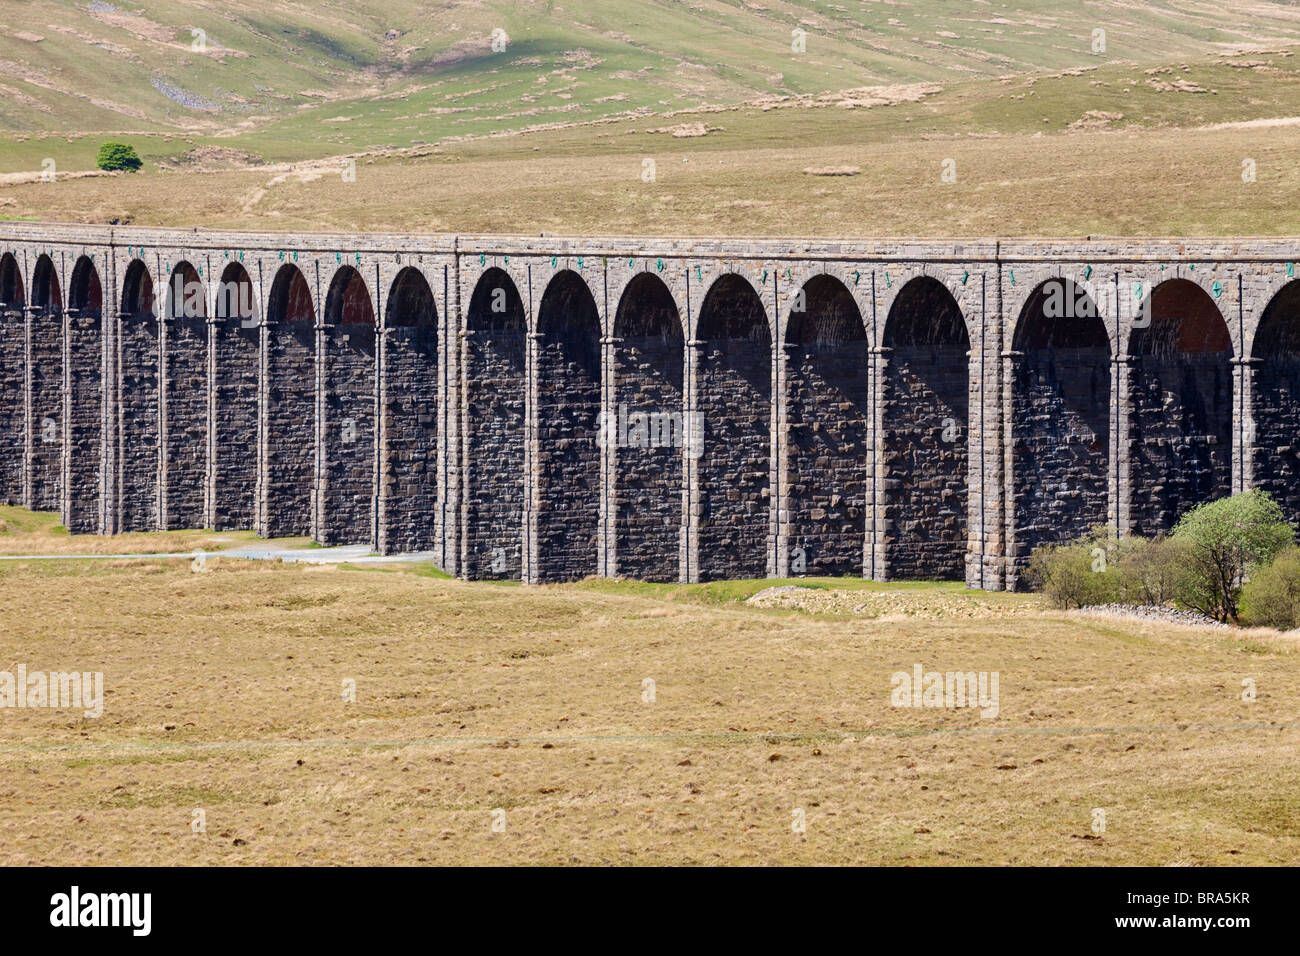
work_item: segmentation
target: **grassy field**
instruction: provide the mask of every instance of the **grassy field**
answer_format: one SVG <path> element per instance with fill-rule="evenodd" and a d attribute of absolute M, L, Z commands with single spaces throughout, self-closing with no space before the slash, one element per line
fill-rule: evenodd
<path fill-rule="evenodd" d="M 670 587 L 602 581 L 533 588 L 442 580 L 427 568 L 372 570 L 212 561 L 198 574 L 184 561 L 0 562 L 0 669 L 103 671 L 106 694 L 102 718 L 65 710 L 0 709 L 0 863 L 493 863 L 1290 864 L 1300 853 L 1297 636 L 1109 619 L 1045 610 L 1032 595 L 981 595 L 951 584 L 879 585 L 856 581 L 800 581 L 826 597 L 827 614 L 758 607 L 742 600 L 777 581 Z M 892 708 L 891 675 L 919 664 L 926 670 L 997 671 L 1000 713 L 990 720 L 969 709 Z M 1242 679 L 1254 679 L 1259 699 L 1242 701 Z M 793 832 L 793 811 L 804 811 L 807 832 Z M 356 702 L 343 701 L 344 680 L 355 680 Z M 205 832 L 193 833 L 194 810 L 204 811 Z M 1105 832 L 1092 830 L 1097 809 L 1105 810 Z M 645 678 L 655 681 L 653 703 L 643 700 Z"/>
<path fill-rule="evenodd" d="M 1269 3 L 1099 4 L 1010 3 L 975 11 L 932 0 L 903 4 L 639 4 L 602 0 L 573 14 L 555 5 L 490 3 L 425 17 L 414 4 L 346 3 L 276 11 L 278 30 L 257 27 L 263 6 L 229 3 L 224 24 L 251 54 L 194 57 L 154 38 L 135 19 L 77 8 L 67 16 L 140 47 L 113 67 L 125 71 L 116 95 L 149 107 L 147 121 L 83 115 L 84 97 L 42 112 L 10 99 L 0 123 L 12 133 L 0 147 L 0 217 L 222 228 L 558 233 L 921 236 L 1297 234 L 1300 230 L 1300 166 L 1293 147 L 1300 118 L 1300 7 Z M 51 72 L 75 90 L 98 89 L 100 46 L 56 30 L 37 43 L 15 38 L 52 17 L 32 5 L 0 40 L 0 83 L 35 99 L 53 93 L 2 72 L 4 64 L 67 62 Z M 193 77 L 169 73 L 168 88 L 188 85 L 215 102 L 220 88 L 249 101 L 210 111 L 185 111 L 153 86 L 169 56 L 193 61 Z M 124 132 L 147 162 L 139 174 L 87 177 L 98 143 Z M 499 20 L 515 41 L 507 54 L 492 54 L 485 39 Z M 160 3 L 147 16 L 180 24 L 192 8 Z M 807 55 L 793 55 L 785 38 L 801 22 L 809 32 Z M 1093 18 L 1108 31 L 1105 55 L 1090 52 Z M 47 157 L 59 172 L 54 183 L 35 181 Z M 956 182 L 941 181 L 945 159 L 955 163 Z M 356 182 L 341 176 L 348 158 L 356 162 Z M 1255 181 L 1242 181 L 1245 161 L 1254 161 Z M 300 55 L 274 56 L 277 42 Z"/>

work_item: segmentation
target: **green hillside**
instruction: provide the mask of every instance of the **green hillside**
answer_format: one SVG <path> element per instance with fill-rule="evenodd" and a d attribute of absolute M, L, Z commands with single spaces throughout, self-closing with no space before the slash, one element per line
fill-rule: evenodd
<path fill-rule="evenodd" d="M 0 158 L 0 172 L 36 168 L 48 142 L 73 143 L 74 151 L 60 166 L 75 168 L 106 132 L 132 132 L 146 159 L 179 155 L 198 143 L 229 146 L 246 159 L 291 160 L 371 149 L 411 146 L 524 129 L 713 106 L 763 98 L 898 84 L 945 84 L 1028 71 L 1055 71 L 1119 61 L 1146 63 L 1300 40 L 1300 7 L 1272 2 L 1135 2 L 1062 0 L 842 2 L 767 0 L 586 0 L 563 3 L 529 0 L 435 3 L 394 0 L 327 0 L 313 4 L 230 1 L 217 3 L 8 0 L 0 33 L 0 127 L 12 135 Z M 1105 54 L 1093 53 L 1094 29 L 1105 31 Z M 805 53 L 793 52 L 794 30 L 805 31 Z M 504 31 L 505 50 L 493 51 L 493 31 Z"/>

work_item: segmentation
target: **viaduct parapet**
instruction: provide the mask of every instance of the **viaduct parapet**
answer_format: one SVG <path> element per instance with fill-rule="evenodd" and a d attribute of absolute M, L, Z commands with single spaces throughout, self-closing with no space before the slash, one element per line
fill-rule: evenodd
<path fill-rule="evenodd" d="M 874 579 L 963 578 L 972 588 L 1014 588 L 1033 547 L 1107 525 L 1120 535 L 1162 533 L 1191 505 L 1252 487 L 1270 490 L 1293 520 L 1300 516 L 1300 239 L 869 241 L 256 233 L 0 223 L 0 500 L 59 512 L 70 531 L 98 533 L 201 527 L 370 545 L 380 552 L 431 551 L 442 568 L 461 577 L 545 583 L 599 575 L 666 581 L 797 575 L 859 575 Z"/>

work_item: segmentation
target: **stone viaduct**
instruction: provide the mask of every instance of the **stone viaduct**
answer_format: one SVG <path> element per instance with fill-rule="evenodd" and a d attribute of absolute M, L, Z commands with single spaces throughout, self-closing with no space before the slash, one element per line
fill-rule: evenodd
<path fill-rule="evenodd" d="M 1124 534 L 1166 531 L 1190 505 L 1254 486 L 1270 490 L 1293 520 L 1300 514 L 1300 244 L 1295 240 L 877 241 L 290 234 L 0 223 L 0 500 L 59 512 L 70 531 L 101 533 L 180 528 L 253 529 L 264 536 L 307 535 L 324 544 L 367 543 L 382 553 L 427 550 L 453 575 L 540 583 L 600 575 L 668 581 L 795 575 L 863 575 L 872 579 L 963 578 L 972 588 L 1013 588 L 1032 548 L 1105 524 Z"/>

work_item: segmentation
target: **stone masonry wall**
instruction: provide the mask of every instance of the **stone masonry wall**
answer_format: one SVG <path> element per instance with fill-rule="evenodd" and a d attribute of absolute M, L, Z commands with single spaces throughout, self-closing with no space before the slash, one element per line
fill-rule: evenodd
<path fill-rule="evenodd" d="M 351 323 L 323 328 L 325 365 L 324 437 L 323 512 L 321 519 L 321 543 L 328 545 L 369 543 L 373 540 L 376 382 L 375 377 L 375 326 Z"/>
<path fill-rule="evenodd" d="M 271 537 L 309 535 L 312 529 L 312 498 L 314 490 L 315 453 L 315 330 L 310 322 L 284 322 L 267 327 L 267 346 L 266 484 L 267 520 L 263 533 Z"/>
<path fill-rule="evenodd" d="M 206 479 L 207 417 L 207 322 L 203 316 L 167 318 L 163 331 L 164 386 L 162 390 L 164 415 L 163 454 L 163 526 L 167 529 L 204 527 L 204 491 Z"/>
<path fill-rule="evenodd" d="M 0 503 L 12 505 L 21 503 L 23 491 L 22 471 L 24 442 L 24 360 L 25 318 L 21 308 L 7 302 L 0 310 Z"/>
<path fill-rule="evenodd" d="M 256 516 L 258 397 L 260 334 L 255 324 L 248 326 L 237 318 L 218 318 L 211 327 L 211 339 L 215 418 L 213 422 L 213 525 L 215 530 L 253 529 Z"/>
<path fill-rule="evenodd" d="M 600 320 L 591 296 L 572 272 L 563 285 L 550 290 L 539 315 L 538 370 L 538 439 L 537 460 L 539 496 L 543 504 L 538 519 L 539 581 L 573 580 L 597 573 L 601 452 L 598 442 L 601 407 L 601 375 Z"/>
<path fill-rule="evenodd" d="M 967 447 L 969 370 L 966 345 L 903 345 L 890 352 L 884 369 L 885 429 L 882 452 L 887 475 L 884 514 L 889 578 L 894 579 L 951 579 L 963 576 L 967 543 Z"/>
<path fill-rule="evenodd" d="M 390 507 L 386 517 L 387 525 L 382 534 L 385 550 L 392 552 L 432 550 L 435 545 L 435 511 L 437 503 L 437 445 L 438 441 L 437 390 L 437 330 L 433 320 L 416 325 L 391 327 L 385 331 L 384 373 L 387 380 L 385 416 Z"/>
<path fill-rule="evenodd" d="M 29 452 L 27 506 L 37 511 L 54 511 L 60 508 L 62 496 L 63 426 L 63 333 L 61 313 L 40 309 L 28 309 L 28 420 Z"/>
<path fill-rule="evenodd" d="M 682 328 L 671 298 L 660 284 L 656 291 L 630 292 L 627 312 L 621 311 L 615 323 L 614 411 L 605 418 L 602 438 L 616 454 L 616 574 L 642 580 L 673 582 L 680 576 L 677 552 L 682 526 L 682 498 L 683 454 L 688 452 L 688 424 L 682 413 L 684 360 Z"/>
<path fill-rule="evenodd" d="M 85 531 L 159 528 L 160 473 L 166 477 L 166 524 L 256 525 L 263 532 L 368 540 L 376 510 L 384 549 L 429 548 L 457 575 L 555 581 L 603 573 L 690 580 L 794 572 L 898 577 L 963 575 L 973 587 L 1014 587 L 1032 548 L 1103 524 L 1120 535 L 1163 528 L 1194 503 L 1249 486 L 1267 487 L 1299 518 L 1300 361 L 1296 239 L 932 241 L 238 233 L 0 222 L 0 400 L 18 420 L 6 427 L 0 404 L 0 496 L 63 512 L 64 523 Z M 238 262 L 263 326 L 240 331 L 183 319 L 159 330 L 141 274 L 212 276 Z M 598 437 L 601 421 L 617 431 L 622 406 L 657 405 L 662 416 L 700 411 L 705 444 L 694 454 L 639 457 Z M 950 292 L 968 331 L 964 412 L 960 342 L 886 340 L 890 310 L 919 276 Z M 1219 330 L 1212 347 L 1145 348 L 1138 308 L 1148 290 Z M 346 269 L 363 278 L 367 301 L 385 317 L 382 347 L 352 351 L 324 297 Z M 474 321 L 470 292 L 496 267 L 517 287 L 509 331 Z M 440 289 L 440 315 L 410 325 L 387 320 L 405 268 Z M 683 338 L 619 323 L 645 296 L 642 274 L 662 283 Z M 1087 293 L 1096 313 L 1052 327 L 1034 292 L 1055 278 Z M 362 446 L 356 457 L 334 434 L 355 401 Z M 104 289 L 98 326 L 89 316 L 91 268 Z M 790 308 L 800 289 L 808 294 L 803 317 Z M 957 441 L 942 439 L 951 418 Z"/>
<path fill-rule="evenodd" d="M 63 524 L 73 533 L 94 533 L 100 530 L 100 496 L 104 458 L 102 454 L 103 429 L 103 347 L 101 309 L 68 310 L 65 316 L 65 340 L 67 347 L 64 355 L 66 402 L 65 406 L 67 491 L 63 507 Z"/>
<path fill-rule="evenodd" d="M 156 530 L 160 527 L 159 474 L 160 429 L 158 320 L 151 315 L 124 315 L 119 322 L 119 362 L 120 372 L 118 405 L 122 451 L 120 458 L 120 530 L 125 532 Z"/>
<path fill-rule="evenodd" d="M 492 312 L 486 299 L 472 301 L 462 349 L 465 374 L 465 522 L 468 547 L 465 553 L 465 575 L 469 580 L 498 579 L 520 580 L 522 570 L 522 528 L 524 496 L 526 322 L 521 301 L 511 285 L 501 313 Z"/>
<path fill-rule="evenodd" d="M 787 336 L 788 437 L 787 441 L 789 516 L 788 546 L 791 554 L 792 573 L 822 576 L 859 575 L 863 569 L 869 392 L 865 371 L 869 363 L 869 346 L 856 308 L 843 289 L 815 279 L 808 287 L 805 311 L 793 313 Z M 798 570 L 796 552 L 802 552 L 803 571 Z"/>

